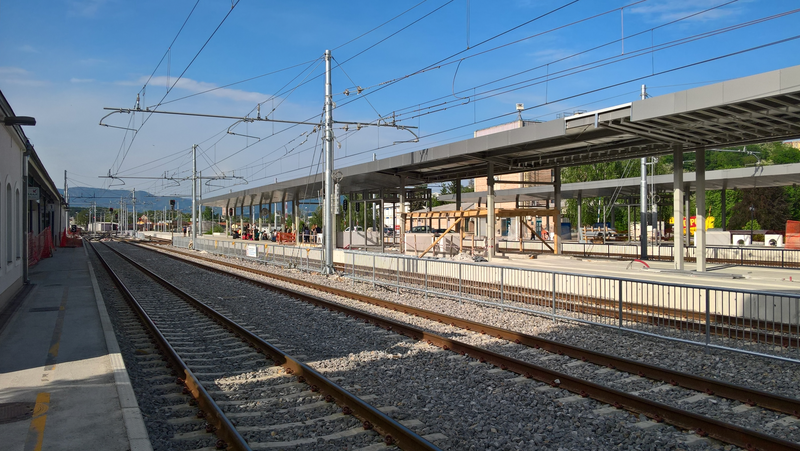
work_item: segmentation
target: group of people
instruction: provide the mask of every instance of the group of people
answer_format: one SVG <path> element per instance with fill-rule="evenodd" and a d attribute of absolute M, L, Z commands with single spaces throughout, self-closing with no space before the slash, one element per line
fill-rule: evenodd
<path fill-rule="evenodd" d="M 315 241 L 311 238 L 317 236 L 322 233 L 322 227 L 315 224 L 312 224 L 310 228 L 306 225 L 304 226 L 303 231 L 303 243 L 309 243 Z"/>
<path fill-rule="evenodd" d="M 276 234 L 269 228 L 264 228 L 263 231 L 254 224 L 244 224 L 243 227 L 237 227 L 232 229 L 231 236 L 234 239 L 238 239 L 256 241 L 276 241 Z"/>
<path fill-rule="evenodd" d="M 272 230 L 272 228 L 268 227 L 261 230 L 254 224 L 244 224 L 244 226 L 233 228 L 231 238 L 236 239 L 259 241 L 270 241 L 274 242 L 278 240 L 278 233 L 291 233 L 290 227 L 285 227 L 281 229 Z M 302 234 L 302 242 L 307 243 L 317 241 L 313 238 L 322 233 L 322 227 L 315 224 L 310 227 L 307 225 L 304 226 Z"/>

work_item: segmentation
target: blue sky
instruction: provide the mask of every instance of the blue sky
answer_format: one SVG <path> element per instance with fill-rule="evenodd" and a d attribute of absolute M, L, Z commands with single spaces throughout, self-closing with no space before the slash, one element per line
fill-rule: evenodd
<path fill-rule="evenodd" d="M 800 2 L 789 0 L 605 0 L 515 0 L 503 1 L 461 0 L 264 2 L 252 0 L 174 0 L 169 2 L 145 0 L 33 0 L 0 4 L 0 87 L 17 114 L 37 117 L 38 125 L 25 129 L 52 177 L 60 184 L 66 169 L 72 186 L 110 186 L 100 175 L 186 177 L 191 167 L 190 146 L 200 145 L 198 168 L 204 175 L 235 174 L 245 179 L 210 183 L 208 196 L 255 186 L 318 172 L 322 137 L 312 126 L 292 126 L 259 122 L 234 125 L 234 120 L 142 114 L 114 114 L 103 122 L 136 132 L 98 125 L 107 107 L 133 107 L 139 93 L 141 107 L 158 105 L 158 110 L 237 116 L 254 115 L 259 103 L 263 115 L 282 120 L 319 122 L 323 104 L 323 51 L 333 49 L 335 120 L 372 122 L 395 115 L 400 124 L 419 127 L 420 143 L 393 144 L 413 137 L 408 132 L 389 128 L 336 129 L 336 166 L 341 167 L 471 137 L 474 130 L 515 119 L 515 103 L 525 103 L 524 119 L 551 120 L 559 113 L 601 108 L 637 99 L 642 82 L 655 95 L 800 64 L 800 39 L 677 70 L 672 69 L 797 36 L 798 12 L 745 26 L 748 22 L 792 11 Z M 138 188 L 165 195 L 189 194 L 191 184 L 128 178 L 120 188 Z"/>

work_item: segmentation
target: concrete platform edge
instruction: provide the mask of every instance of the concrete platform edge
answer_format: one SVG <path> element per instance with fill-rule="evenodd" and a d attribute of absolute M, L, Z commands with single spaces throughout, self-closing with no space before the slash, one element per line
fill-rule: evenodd
<path fill-rule="evenodd" d="M 127 370 L 123 361 L 113 327 L 107 312 L 91 262 L 87 261 L 89 271 L 108 351 L 110 365 L 114 373 L 115 383 L 128 439 L 131 451 L 153 451 L 151 443 L 130 380 Z M 88 257 L 88 251 L 84 245 L 84 249 Z"/>

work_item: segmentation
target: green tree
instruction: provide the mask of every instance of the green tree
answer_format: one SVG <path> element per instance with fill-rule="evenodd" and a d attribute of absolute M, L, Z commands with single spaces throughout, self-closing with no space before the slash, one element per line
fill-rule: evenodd
<path fill-rule="evenodd" d="M 790 218 L 789 205 L 783 194 L 784 190 L 780 187 L 768 187 L 766 188 L 746 189 L 740 190 L 741 200 L 734 205 L 729 222 L 729 229 L 744 230 L 746 225 L 751 219 L 751 214 L 761 227 L 768 230 L 781 230 L 785 228 L 786 221 Z M 751 213 L 750 209 L 751 205 L 755 210 Z"/>
<path fill-rule="evenodd" d="M 449 182 L 443 182 L 440 193 L 444 195 L 451 194 L 455 194 L 456 190 L 455 181 Z M 462 185 L 461 192 L 464 193 L 474 192 L 475 188 L 474 187 L 474 179 L 470 179 L 468 185 Z"/>

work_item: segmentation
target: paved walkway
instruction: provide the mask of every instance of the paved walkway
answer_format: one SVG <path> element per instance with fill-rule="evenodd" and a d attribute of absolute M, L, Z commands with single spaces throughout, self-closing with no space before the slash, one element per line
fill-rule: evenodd
<path fill-rule="evenodd" d="M 59 248 L 53 258 L 45 259 L 30 269 L 30 280 L 34 286 L 0 335 L 0 448 L 4 450 L 146 450 L 151 448 L 102 300 L 84 248 Z M 22 419 L 4 423 L 1 417 L 8 416 L 8 403 L 27 403 L 19 407 L 33 407 L 33 413 Z"/>

